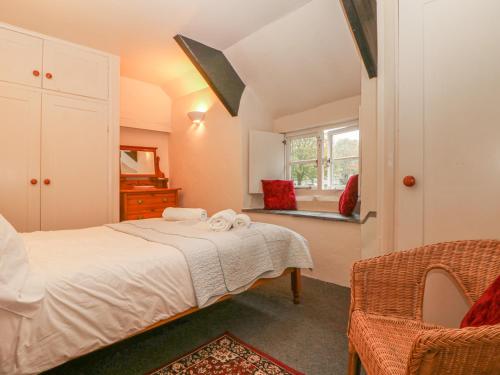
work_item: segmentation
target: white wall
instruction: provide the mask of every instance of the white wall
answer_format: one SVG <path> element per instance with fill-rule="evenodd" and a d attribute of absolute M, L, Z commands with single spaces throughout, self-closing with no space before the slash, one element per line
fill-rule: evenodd
<path fill-rule="evenodd" d="M 359 114 L 359 108 L 361 101 L 361 96 L 358 95 L 335 101 L 301 112 L 285 116 L 274 120 L 274 132 L 289 132 L 337 123 L 349 121 L 358 118 Z"/>
<path fill-rule="evenodd" d="M 350 271 L 353 262 L 359 260 L 361 256 L 361 242 L 360 225 L 355 223 L 337 222 L 322 220 L 279 215 L 250 213 L 252 220 L 284 226 L 293 230 L 301 234 L 307 239 L 309 243 L 314 264 L 313 271 L 307 270 L 303 270 L 304 275 L 340 285 L 345 286 L 349 286 L 350 282 Z"/>
<path fill-rule="evenodd" d="M 150 130 L 167 132 L 171 131 L 171 100 L 161 87 L 145 82 L 125 77 L 121 77 L 120 84 L 120 122 L 121 126 L 131 127 Z"/>
<path fill-rule="evenodd" d="M 242 78 L 260 97 L 274 118 L 309 109 L 328 102 L 360 94 L 360 61 L 339 1 L 325 0 L 312 0 L 302 7 L 263 27 L 223 51 Z"/>

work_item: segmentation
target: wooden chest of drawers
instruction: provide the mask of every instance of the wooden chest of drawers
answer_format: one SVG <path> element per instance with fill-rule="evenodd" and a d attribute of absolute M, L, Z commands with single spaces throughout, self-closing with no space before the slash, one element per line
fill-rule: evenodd
<path fill-rule="evenodd" d="M 120 195 L 120 220 L 134 220 L 152 218 L 158 218 L 162 216 L 163 210 L 167 207 L 176 207 L 178 204 L 178 191 L 181 189 L 156 188 L 146 189 L 141 189 L 137 189 L 121 190 Z"/>

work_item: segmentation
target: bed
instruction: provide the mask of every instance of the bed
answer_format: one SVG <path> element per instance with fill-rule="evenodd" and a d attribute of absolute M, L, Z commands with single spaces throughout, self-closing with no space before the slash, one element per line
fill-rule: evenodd
<path fill-rule="evenodd" d="M 306 240 L 295 232 L 275 225 L 255 223 L 249 228 L 220 234 L 212 233 L 194 223 L 169 223 L 160 219 L 149 219 L 84 229 L 21 234 L 32 271 L 45 279 L 45 292 L 38 308 L 29 318 L 0 308 L 0 374 L 36 374 L 75 358 L 184 316 L 276 277 L 291 274 L 294 303 L 299 302 L 301 268 L 313 268 Z M 217 281 L 222 271 L 223 281 Z M 219 258 L 218 266 L 213 260 Z"/>

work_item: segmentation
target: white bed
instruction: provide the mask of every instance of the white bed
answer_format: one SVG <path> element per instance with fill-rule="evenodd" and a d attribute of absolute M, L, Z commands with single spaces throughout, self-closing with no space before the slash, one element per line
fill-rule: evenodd
<path fill-rule="evenodd" d="M 174 247 L 150 241 L 103 226 L 88 229 L 22 234 L 26 247 L 31 268 L 46 277 L 46 293 L 39 309 L 31 319 L 0 309 L 0 374 L 35 374 L 130 336 L 158 322 L 195 307 L 197 303 L 189 268 L 183 253 Z M 274 270 L 272 277 L 282 273 L 284 269 Z"/>

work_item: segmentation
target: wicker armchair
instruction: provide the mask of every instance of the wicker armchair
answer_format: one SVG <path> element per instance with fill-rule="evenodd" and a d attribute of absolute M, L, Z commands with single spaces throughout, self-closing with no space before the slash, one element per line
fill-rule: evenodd
<path fill-rule="evenodd" d="M 428 271 L 434 268 L 446 269 L 457 281 L 471 304 L 479 298 L 482 293 L 500 273 L 500 241 L 489 240 L 440 243 L 357 262 L 353 265 L 351 284 L 351 307 L 348 331 L 349 345 L 349 375 L 359 374 L 360 359 L 368 375 L 388 374 L 425 375 L 447 374 L 451 375 L 500 374 L 500 325 L 454 329 L 449 329 L 422 322 L 422 309 L 425 279 Z"/>

